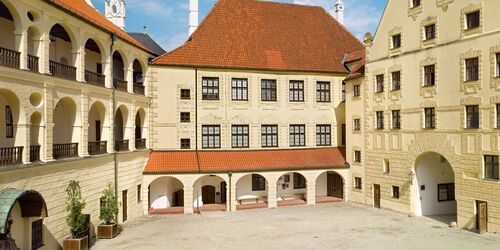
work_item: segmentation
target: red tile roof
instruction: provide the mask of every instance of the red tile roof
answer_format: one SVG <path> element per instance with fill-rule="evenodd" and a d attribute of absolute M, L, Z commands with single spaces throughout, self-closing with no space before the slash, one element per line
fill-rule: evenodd
<path fill-rule="evenodd" d="M 350 71 L 347 78 L 344 80 L 349 80 L 357 78 L 364 75 L 365 71 L 365 50 L 363 47 L 363 49 L 349 53 L 347 55 L 344 64 L 347 64 L 355 62 L 357 63 L 354 66 Z"/>
<path fill-rule="evenodd" d="M 45 0 L 45 2 L 56 5 L 74 14 L 79 17 L 84 19 L 88 21 L 92 24 L 99 27 L 104 29 L 109 32 L 118 34 L 117 35 L 121 38 L 146 51 L 151 52 L 150 50 L 134 39 L 124 31 L 115 25 L 95 9 L 86 3 L 85 0 Z"/>
<path fill-rule="evenodd" d="M 342 64 L 345 53 L 363 48 L 361 42 L 321 7 L 262 1 L 252 0 L 220 0 L 185 44 L 174 50 L 153 60 L 153 64 L 173 66 L 189 66 L 222 68 L 317 72 L 340 73 L 347 73 Z"/>
<path fill-rule="evenodd" d="M 199 151 L 197 158 L 197 153 L 193 151 L 152 152 L 145 169 L 144 173 L 148 174 L 171 173 L 208 172 L 246 171 L 279 170 L 308 169 L 313 169 L 336 168 L 344 167 L 345 159 L 345 148 L 321 148 L 317 149 L 262 150 L 256 151 L 249 150 L 245 151 Z"/>

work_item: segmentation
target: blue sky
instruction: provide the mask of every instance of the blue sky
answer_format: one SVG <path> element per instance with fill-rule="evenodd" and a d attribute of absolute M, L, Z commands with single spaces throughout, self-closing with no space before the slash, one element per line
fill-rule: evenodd
<path fill-rule="evenodd" d="M 129 32 L 142 32 L 144 24 L 148 27 L 148 34 L 154 38 L 161 46 L 168 51 L 177 47 L 186 41 L 188 34 L 188 4 L 189 0 L 125 0 L 127 4 L 127 13 L 126 30 Z M 374 32 L 381 16 L 387 0 L 343 0 L 345 5 L 345 26 L 359 38 L 362 38 L 366 32 Z M 333 14 L 334 5 L 337 0 L 273 0 L 275 1 L 322 6 Z M 217 1 L 217 0 L 199 0 L 200 10 L 200 23 Z M 92 0 L 93 3 L 103 14 L 104 10 L 104 0 Z"/>

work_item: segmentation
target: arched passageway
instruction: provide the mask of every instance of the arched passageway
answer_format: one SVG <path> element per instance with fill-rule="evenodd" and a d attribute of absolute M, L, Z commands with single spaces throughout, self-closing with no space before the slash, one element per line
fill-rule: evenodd
<path fill-rule="evenodd" d="M 105 86 L 105 77 L 103 73 L 104 72 L 103 65 L 104 59 L 99 46 L 93 39 L 88 39 L 85 45 L 85 82 L 101 86 Z"/>
<path fill-rule="evenodd" d="M 222 178 L 218 176 L 214 175 L 207 175 L 199 178 L 193 185 L 193 207 L 200 211 L 214 211 L 218 210 L 225 211 L 227 210 L 226 202 L 228 197 L 227 196 L 227 185 L 226 181 Z"/>
<path fill-rule="evenodd" d="M 301 174 L 297 172 L 290 172 L 281 176 L 277 181 L 276 189 L 277 201 L 277 207 L 285 206 L 296 205 L 301 205 L 306 204 L 307 198 L 307 182 L 305 177 Z"/>
<path fill-rule="evenodd" d="M 235 196 L 236 200 L 236 209 L 239 210 L 249 209 L 256 208 L 267 208 L 268 206 L 267 199 L 268 201 L 268 183 L 267 179 L 263 176 L 259 174 L 246 174 L 238 179 L 236 183 L 236 192 Z"/>
<path fill-rule="evenodd" d="M 121 105 L 117 110 L 115 114 L 114 136 L 115 150 L 116 151 L 125 151 L 129 150 L 129 140 L 124 138 L 126 138 L 126 129 L 128 117 L 128 111 L 125 106 Z"/>
<path fill-rule="evenodd" d="M 18 98 L 12 91 L 5 89 L 0 89 L 0 165 L 5 165 L 22 163 L 22 155 L 24 150 L 24 144 L 23 142 L 25 130 L 17 125 L 24 123 L 23 119 L 24 115 L 23 109 L 22 109 Z"/>
<path fill-rule="evenodd" d="M 108 129 L 105 129 L 105 125 L 108 121 L 105 120 L 106 114 L 106 109 L 103 103 L 99 102 L 94 102 L 89 111 L 88 118 L 89 122 L 88 139 L 88 150 L 90 155 L 103 154 L 107 152 L 107 140 L 108 136 L 107 135 Z"/>
<path fill-rule="evenodd" d="M 316 203 L 336 202 L 344 200 L 344 180 L 342 176 L 336 172 L 332 171 L 326 171 L 319 175 L 316 180 Z"/>
<path fill-rule="evenodd" d="M 56 159 L 64 158 L 77 157 L 78 155 L 79 135 L 79 131 L 75 131 L 78 122 L 77 119 L 77 106 L 75 102 L 69 97 L 65 97 L 60 100 L 56 105 L 54 110 L 53 119 L 54 123 L 53 134 L 53 158 Z"/>
<path fill-rule="evenodd" d="M 150 214 L 177 213 L 183 213 L 184 201 L 184 187 L 181 181 L 173 177 L 168 176 L 164 176 L 159 178 L 155 180 L 149 185 L 148 190 L 148 208 Z"/>
<path fill-rule="evenodd" d="M 50 58 L 49 65 L 50 71 L 53 76 L 70 80 L 76 80 L 76 72 L 75 61 L 72 51 L 77 48 L 73 48 L 74 42 L 67 30 L 60 24 L 55 24 L 50 31 L 50 43 L 49 54 Z"/>

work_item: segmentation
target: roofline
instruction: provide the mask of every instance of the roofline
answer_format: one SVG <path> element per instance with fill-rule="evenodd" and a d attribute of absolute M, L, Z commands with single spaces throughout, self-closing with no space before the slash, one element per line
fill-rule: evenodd
<path fill-rule="evenodd" d="M 203 69 L 224 69 L 245 70 L 263 71 L 280 72 L 293 72 L 312 73 L 316 73 L 337 74 L 346 74 L 350 73 L 348 71 L 344 72 L 332 71 L 310 70 L 289 70 L 283 69 L 261 68 L 239 67 L 233 67 L 211 66 L 194 65 L 172 64 L 159 64 L 151 63 L 150 66 L 158 66 L 169 67 L 182 68 Z"/>
<path fill-rule="evenodd" d="M 247 150 L 243 149 L 233 150 L 152 150 L 151 153 L 175 152 L 193 152 L 193 153 L 197 152 L 201 153 L 206 152 L 256 152 L 280 151 L 290 151 L 311 150 L 332 149 L 344 149 L 347 147 L 343 146 L 341 147 L 322 147 L 316 148 L 318 147 L 312 148 L 294 148 L 274 149 L 265 149 L 267 150 L 259 149 L 251 149 Z"/>
<path fill-rule="evenodd" d="M 348 81 L 357 79 L 365 76 L 365 74 L 361 74 L 359 75 L 348 77 L 345 79 L 344 80 L 344 81 Z"/>
<path fill-rule="evenodd" d="M 386 13 L 386 11 L 388 7 L 389 3 L 392 0 L 387 0 L 386 4 L 383 11 L 379 21 L 377 25 L 377 28 L 375 29 L 375 33 L 373 34 L 372 41 L 374 40 L 377 34 L 381 24 L 381 22 Z"/>
<path fill-rule="evenodd" d="M 55 3 L 51 0 L 43 0 L 44 2 L 49 4 L 56 8 L 61 10 L 74 17 L 83 21 L 88 24 L 101 30 L 111 35 L 115 34 L 122 40 L 127 43 L 144 51 L 150 54 L 155 55 L 154 53 L 145 48 L 143 48 L 125 39 L 119 35 L 114 32 L 112 32 L 102 27 L 97 25 L 89 20 L 81 16 L 80 16 L 73 12 Z M 141 42 L 136 41 L 139 43 Z"/>
<path fill-rule="evenodd" d="M 250 169 L 237 170 L 233 170 L 227 169 L 229 170 L 209 171 L 210 170 L 204 171 L 195 171 L 197 170 L 192 171 L 176 172 L 167 171 L 149 172 L 143 171 L 142 175 L 148 175 L 171 174 L 199 174 L 222 173 L 242 173 L 249 172 L 247 173 L 258 172 L 268 172 L 281 171 L 296 170 L 294 171 L 303 170 L 332 170 L 332 171 L 340 169 L 349 169 L 349 167 L 343 166 L 336 166 L 314 167 L 307 168 L 301 167 L 279 168 Z"/>

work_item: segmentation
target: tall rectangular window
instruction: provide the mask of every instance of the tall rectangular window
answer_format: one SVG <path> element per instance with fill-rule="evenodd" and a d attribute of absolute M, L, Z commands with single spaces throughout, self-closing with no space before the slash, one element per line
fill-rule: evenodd
<path fill-rule="evenodd" d="M 180 99 L 185 100 L 191 99 L 190 98 L 190 89 L 181 89 L 180 92 L 181 90 L 180 95 L 181 93 L 180 98 Z"/>
<path fill-rule="evenodd" d="M 317 82 L 316 89 L 316 96 L 317 102 L 330 102 L 330 82 Z"/>
<path fill-rule="evenodd" d="M 500 128 L 500 104 L 496 104 L 496 127 L 499 128 Z"/>
<path fill-rule="evenodd" d="M 247 125 L 233 125 L 232 128 L 232 147 L 235 148 L 248 148 L 249 146 L 249 126 Z"/>
<path fill-rule="evenodd" d="M 252 191 L 264 191 L 266 188 L 266 180 L 262 175 L 256 174 L 252 174 Z"/>
<path fill-rule="evenodd" d="M 304 100 L 304 81 L 290 81 L 289 86 L 290 87 L 289 92 L 289 98 L 291 102 L 303 102 Z"/>
<path fill-rule="evenodd" d="M 277 101 L 277 85 L 276 80 L 262 80 L 261 83 L 261 97 L 262 101 Z"/>
<path fill-rule="evenodd" d="M 190 149 L 190 139 L 181 139 L 180 141 L 181 149 Z"/>
<path fill-rule="evenodd" d="M 202 128 L 202 147 L 205 148 L 220 148 L 220 125 L 203 125 Z"/>
<path fill-rule="evenodd" d="M 353 85 L 353 94 L 355 97 L 359 97 L 361 94 L 361 90 L 360 85 Z"/>
<path fill-rule="evenodd" d="M 400 110 L 393 110 L 392 113 L 392 128 L 395 129 L 399 129 L 401 128 L 400 115 Z"/>
<path fill-rule="evenodd" d="M 384 75 L 377 75 L 376 78 L 376 92 L 379 93 L 383 92 L 384 90 Z"/>
<path fill-rule="evenodd" d="M 31 227 L 31 231 L 32 233 L 31 238 L 31 249 L 38 249 L 44 246 L 43 239 L 43 221 L 42 219 L 38 219 L 40 220 L 33 221 Z"/>
<path fill-rule="evenodd" d="M 392 38 L 392 47 L 393 49 L 400 48 L 401 46 L 401 34 L 396 34 L 398 35 L 393 35 Z"/>
<path fill-rule="evenodd" d="M 295 173 L 294 171 L 293 176 L 293 185 L 294 189 L 302 189 L 306 188 L 306 181 L 305 177 L 301 174 L 299 173 Z"/>
<path fill-rule="evenodd" d="M 496 53 L 496 76 L 499 77 L 500 77 L 500 53 Z"/>
<path fill-rule="evenodd" d="M 341 145 L 344 146 L 346 145 L 346 126 L 345 124 L 341 124 Z"/>
<path fill-rule="evenodd" d="M 232 79 L 232 100 L 241 100 L 245 101 L 248 100 L 248 80 L 246 79 Z"/>
<path fill-rule="evenodd" d="M 480 11 L 476 11 L 471 13 L 466 14 L 467 29 L 471 29 L 478 28 L 480 25 Z"/>
<path fill-rule="evenodd" d="M 383 111 L 377 111 L 376 114 L 376 129 L 380 129 L 378 130 L 384 129 L 384 122 Z"/>
<path fill-rule="evenodd" d="M 354 152 L 354 162 L 359 163 L 361 162 L 361 151 L 357 151 L 359 150 L 355 151 Z"/>
<path fill-rule="evenodd" d="M 426 65 L 428 66 L 424 66 L 424 86 L 431 86 L 435 85 L 435 65 Z"/>
<path fill-rule="evenodd" d="M 362 189 L 362 178 L 358 177 L 354 177 L 354 189 Z"/>
<path fill-rule="evenodd" d="M 190 112 L 181 112 L 180 115 L 180 122 L 183 123 L 189 123 L 190 121 Z"/>
<path fill-rule="evenodd" d="M 290 146 L 304 146 L 306 145 L 305 140 L 305 125 L 290 125 L 289 130 L 290 128 L 289 140 Z"/>
<path fill-rule="evenodd" d="M 465 81 L 477 81 L 479 78 L 479 58 L 469 58 L 471 59 L 466 59 L 465 62 L 466 70 Z"/>
<path fill-rule="evenodd" d="M 344 81 L 342 81 L 342 102 L 345 102 L 346 98 L 346 82 Z"/>
<path fill-rule="evenodd" d="M 435 112 L 435 108 L 426 108 L 424 109 L 425 123 L 425 128 L 428 129 L 434 129 L 435 127 L 436 116 Z"/>
<path fill-rule="evenodd" d="M 477 105 L 469 105 L 471 106 L 466 106 L 466 128 L 479 128 L 479 118 L 480 120 L 479 113 L 479 106 Z"/>
<path fill-rule="evenodd" d="M 361 119 L 354 119 L 354 125 L 353 130 L 357 131 L 361 130 Z"/>
<path fill-rule="evenodd" d="M 331 125 L 317 125 L 316 128 L 316 142 L 317 146 L 330 146 L 331 144 Z"/>
<path fill-rule="evenodd" d="M 138 186 L 137 184 L 137 203 L 140 203 L 142 200 L 142 194 L 141 196 L 142 192 L 142 187 L 140 183 Z"/>
<path fill-rule="evenodd" d="M 400 190 L 398 186 L 392 186 L 392 197 L 398 199 L 400 198 Z"/>
<path fill-rule="evenodd" d="M 9 105 L 6 105 L 5 108 L 5 115 L 6 133 L 6 138 L 13 138 L 14 136 L 14 128 L 12 111 Z"/>
<path fill-rule="evenodd" d="M 489 179 L 493 179 L 498 180 L 499 178 L 499 156 L 497 155 L 485 155 L 484 158 L 484 178 Z"/>
<path fill-rule="evenodd" d="M 395 71 L 397 72 L 392 72 L 392 90 L 395 91 L 400 90 L 401 86 L 401 72 L 399 71 Z"/>
<path fill-rule="evenodd" d="M 219 100 L 219 78 L 207 77 L 203 77 L 202 80 L 202 100 Z"/>
<path fill-rule="evenodd" d="M 434 28 L 436 28 L 435 24 L 430 24 L 432 25 L 425 26 L 425 40 L 430 40 L 434 39 L 436 35 L 435 36 L 436 32 L 435 34 L 436 29 Z"/>
<path fill-rule="evenodd" d="M 262 125 L 261 130 L 261 141 L 262 147 L 278 147 L 278 125 Z"/>

